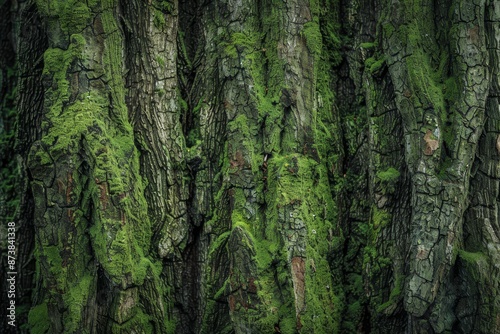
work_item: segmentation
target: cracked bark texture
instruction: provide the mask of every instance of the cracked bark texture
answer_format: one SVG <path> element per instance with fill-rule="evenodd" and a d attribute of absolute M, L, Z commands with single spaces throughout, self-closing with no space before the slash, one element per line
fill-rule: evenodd
<path fill-rule="evenodd" d="M 500 113 L 500 4 L 493 0 L 303 0 L 139 1 L 99 0 L 85 1 L 0 1 L 0 71 L 2 176 L 0 194 L 3 233 L 6 221 L 15 220 L 18 228 L 19 293 L 17 297 L 19 328 L 8 328 L 3 317 L 2 326 L 13 332 L 50 333 L 443 333 L 500 333 L 499 269 Z M 2 266 L 6 262 L 2 239 Z"/>

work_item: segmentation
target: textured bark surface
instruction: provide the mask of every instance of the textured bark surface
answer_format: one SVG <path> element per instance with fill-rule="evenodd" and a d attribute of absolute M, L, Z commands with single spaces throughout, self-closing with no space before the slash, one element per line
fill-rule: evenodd
<path fill-rule="evenodd" d="M 500 333 L 500 218 L 498 213 L 500 197 L 500 4 L 494 0 L 261 0 L 179 1 L 99 0 L 85 1 L 30 0 L 0 2 L 0 144 L 2 165 L 0 195 L 2 267 L 6 268 L 4 232 L 8 221 L 16 221 L 18 253 L 18 327 L 10 328 L 2 317 L 2 327 L 12 332 L 65 333 Z M 6 278 L 3 269 L 0 287 L 5 291 Z"/>

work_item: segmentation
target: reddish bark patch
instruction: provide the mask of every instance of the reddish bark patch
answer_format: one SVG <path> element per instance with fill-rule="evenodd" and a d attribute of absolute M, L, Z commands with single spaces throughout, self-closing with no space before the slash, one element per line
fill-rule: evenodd
<path fill-rule="evenodd" d="M 432 155 L 437 148 L 439 148 L 439 144 L 438 140 L 433 139 L 432 132 L 429 130 L 428 129 L 424 137 L 424 141 L 426 142 L 426 146 L 424 152 L 425 155 Z"/>
<path fill-rule="evenodd" d="M 473 44 L 477 45 L 479 44 L 480 36 L 479 30 L 479 26 L 476 25 L 468 31 L 468 38 Z"/>
<path fill-rule="evenodd" d="M 101 205 L 103 210 L 106 210 L 109 201 L 108 196 L 107 189 L 107 185 L 104 181 L 103 183 L 98 183 L 98 186 L 100 191 L 100 195 L 99 197 Z"/>
<path fill-rule="evenodd" d="M 234 311 L 236 307 L 236 297 L 235 299 L 234 295 L 229 295 L 228 300 L 230 311 Z"/>
<path fill-rule="evenodd" d="M 256 294 L 257 292 L 257 287 L 254 281 L 256 280 L 252 277 L 251 276 L 248 280 L 248 286 L 247 291 L 250 293 Z"/>
<path fill-rule="evenodd" d="M 303 325 L 302 326 L 300 314 L 298 314 L 297 317 L 296 325 L 297 329 L 298 330 L 300 331 Z"/>
<path fill-rule="evenodd" d="M 296 313 L 298 323 L 300 322 L 300 318 L 299 313 L 304 309 L 305 303 L 305 260 L 301 257 L 293 257 L 292 260 L 292 278 L 294 290 L 295 299 Z"/>
<path fill-rule="evenodd" d="M 120 218 L 122 226 L 126 224 L 126 216 L 124 212 L 122 211 L 120 211 Z"/>
<path fill-rule="evenodd" d="M 423 259 L 427 259 L 429 255 L 429 250 L 423 247 L 424 246 L 419 246 L 417 250 L 417 252 L 416 259 L 423 260 Z"/>

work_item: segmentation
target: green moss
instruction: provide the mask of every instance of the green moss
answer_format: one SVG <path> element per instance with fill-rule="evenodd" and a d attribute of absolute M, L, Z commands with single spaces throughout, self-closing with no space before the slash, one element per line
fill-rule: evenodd
<path fill-rule="evenodd" d="M 338 328 L 342 306 L 339 281 L 335 279 L 326 256 L 335 247 L 342 245 L 341 238 L 336 232 L 331 241 L 327 236 L 333 235 L 336 209 L 331 195 L 327 167 L 305 154 L 287 154 L 302 149 L 297 147 L 288 130 L 284 135 L 282 96 L 285 88 L 285 62 L 278 53 L 281 35 L 276 23 L 283 20 L 283 1 L 271 1 L 269 10 L 262 9 L 262 26 L 254 27 L 260 34 L 255 34 L 251 27 L 252 17 L 248 18 L 242 31 L 234 32 L 220 45 L 225 55 L 238 60 L 248 78 L 250 101 L 241 98 L 247 110 L 258 110 L 258 119 L 253 119 L 253 113 L 238 113 L 228 123 L 229 133 L 236 134 L 231 142 L 231 151 L 224 162 L 227 171 L 223 177 L 231 185 L 232 207 L 231 219 L 233 232 L 240 228 L 249 239 L 244 241 L 253 252 L 258 274 L 256 282 L 259 304 L 255 310 L 247 309 L 242 317 L 262 332 L 272 330 L 274 324 L 278 322 L 282 333 L 295 333 L 297 324 L 291 275 L 289 244 L 287 233 L 289 229 L 278 216 L 283 207 L 292 208 L 306 226 L 304 231 L 307 259 L 313 260 L 316 269 L 314 273 L 310 270 L 310 262 L 306 262 L 310 272 L 306 278 L 307 307 L 301 315 L 304 331 L 328 332 Z M 300 31 L 308 50 L 315 58 L 313 90 L 318 89 L 320 97 L 314 101 L 315 94 L 307 97 L 314 109 L 312 113 L 312 141 L 322 158 L 326 160 L 335 159 L 332 150 L 335 135 L 334 116 L 335 105 L 331 74 L 331 60 L 323 61 L 320 56 L 323 50 L 333 59 L 340 61 L 338 30 L 334 20 L 325 20 L 325 25 L 319 25 L 316 17 Z M 266 191 L 258 191 L 258 204 L 248 202 L 248 189 L 242 189 L 241 181 L 263 188 L 263 154 L 266 158 Z M 212 219 L 211 226 L 219 237 L 215 240 L 209 252 L 223 251 L 228 232 L 218 225 L 217 218 Z M 254 176 L 249 181 L 234 162 L 240 149 L 246 164 L 250 164 Z M 219 285 L 213 293 L 219 296 L 224 293 L 224 287 Z M 266 208 L 262 211 L 252 210 L 257 207 Z M 321 12 L 319 4 L 315 10 Z M 328 29 L 323 28 L 328 21 Z M 336 48 L 328 48 L 333 43 Z"/>
<path fill-rule="evenodd" d="M 47 246 L 43 248 L 43 254 L 46 258 L 46 262 L 50 265 L 49 269 L 51 273 L 52 274 L 56 277 L 58 277 L 63 283 L 65 279 L 63 275 L 65 271 L 62 267 L 62 257 L 61 259 L 59 248 L 55 246 Z"/>
<path fill-rule="evenodd" d="M 227 243 L 227 241 L 230 235 L 230 231 L 227 231 L 218 236 L 215 242 L 214 242 L 210 245 L 209 256 L 211 255 L 216 251 L 218 251 L 221 247 L 225 247 Z"/>
<path fill-rule="evenodd" d="M 412 91 L 412 97 L 415 105 L 425 109 L 432 108 L 434 114 L 440 121 L 440 128 L 446 124 L 448 117 L 446 92 L 448 88 L 446 82 L 451 83 L 447 77 L 449 70 L 449 52 L 444 48 L 439 48 L 435 40 L 435 27 L 434 22 L 428 20 L 432 17 L 429 7 L 422 7 L 415 1 L 407 1 L 408 10 L 412 12 L 413 18 L 407 26 L 400 30 L 401 39 L 406 40 L 411 54 L 406 60 Z M 450 94 L 456 98 L 457 90 L 450 86 Z M 448 103 L 453 102 L 448 99 Z"/>
<path fill-rule="evenodd" d="M 134 316 L 123 324 L 122 325 L 114 324 L 112 328 L 111 333 L 115 334 L 128 333 L 132 333 L 132 332 L 149 334 L 154 333 L 153 328 L 151 321 L 151 317 L 143 312 L 140 308 L 136 308 Z"/>
<path fill-rule="evenodd" d="M 385 62 L 385 57 L 381 57 L 377 59 L 376 57 L 371 57 L 367 59 L 366 58 L 365 65 L 368 70 L 372 75 L 378 73 L 384 64 Z"/>
<path fill-rule="evenodd" d="M 311 21 L 304 24 L 302 32 L 303 35 L 306 40 L 306 44 L 309 50 L 312 54 L 316 56 L 320 55 L 323 47 L 322 40 L 322 35 L 318 23 L 314 21 Z"/>
<path fill-rule="evenodd" d="M 378 44 L 375 42 L 364 42 L 366 43 L 361 43 L 360 46 L 361 48 L 369 50 L 372 49 L 376 48 Z"/>
<path fill-rule="evenodd" d="M 166 21 L 165 16 L 163 12 L 159 10 L 153 10 L 153 23 L 156 28 L 161 30 L 162 29 L 165 27 L 166 23 Z"/>
<path fill-rule="evenodd" d="M 332 82 L 335 80 L 333 67 L 339 65 L 342 58 L 340 54 L 341 44 L 339 37 L 339 19 L 336 12 L 335 3 L 329 2 L 327 5 L 331 7 L 323 11 L 320 17 L 320 25 L 323 46 L 322 55 L 319 59 L 316 66 L 317 68 L 316 75 L 317 113 L 312 124 L 315 144 L 315 147 L 322 162 L 331 169 L 337 163 L 340 150 L 339 144 L 341 142 L 340 135 L 343 132 L 338 130 L 339 123 L 336 119 L 339 113 L 336 111 L 337 105 L 335 101 L 335 90 L 332 86 Z"/>
<path fill-rule="evenodd" d="M 177 333 L 177 322 L 175 318 L 171 318 L 173 319 L 166 319 L 165 324 L 166 324 L 165 329 L 167 334 L 173 334 Z"/>
<path fill-rule="evenodd" d="M 394 285 L 391 290 L 390 295 L 388 301 L 378 306 L 376 309 L 378 313 L 381 313 L 385 311 L 391 311 L 392 313 L 392 309 L 396 306 L 396 304 L 400 302 L 402 298 L 402 294 L 404 282 L 404 276 L 402 275 L 397 275 L 395 280 Z"/>
<path fill-rule="evenodd" d="M 322 59 L 326 62 L 324 63 L 333 67 L 338 66 L 342 60 L 341 52 L 342 42 L 340 36 L 340 24 L 337 22 L 340 22 L 337 11 L 334 9 L 330 9 L 329 11 L 325 11 L 320 18 L 320 27 L 322 36 L 323 48 L 322 55 L 326 56 Z"/>
<path fill-rule="evenodd" d="M 385 36 L 389 37 L 393 35 L 393 34 L 396 30 L 393 24 L 391 23 L 385 23 L 382 25 L 382 29 L 383 31 Z"/>
<path fill-rule="evenodd" d="M 165 67 L 165 59 L 161 56 L 157 56 L 156 59 L 157 62 L 160 67 Z"/>
<path fill-rule="evenodd" d="M 382 291 L 377 291 L 386 285 L 380 282 L 381 277 L 388 274 L 392 267 L 393 262 L 388 251 L 380 249 L 380 238 L 382 230 L 390 224 L 391 220 L 391 216 L 386 210 L 380 209 L 375 205 L 372 205 L 371 216 L 371 220 L 364 227 L 360 226 L 366 239 L 365 244 L 362 250 L 363 256 L 363 261 L 362 265 L 363 271 L 363 287 L 361 291 L 366 291 L 367 288 L 373 291 L 373 295 L 364 302 L 380 312 L 394 302 L 392 300 L 382 307 L 379 306 L 382 304 Z M 355 319 L 356 323 L 362 320 L 359 318 Z M 356 298 L 356 295 L 350 298 Z"/>
<path fill-rule="evenodd" d="M 254 138 L 258 135 L 258 126 L 256 125 L 250 126 L 254 123 L 248 120 L 246 114 L 239 114 L 235 119 L 228 123 L 228 127 L 231 132 L 239 132 L 242 139 L 241 143 L 245 149 L 245 151 L 249 153 L 250 157 L 249 161 L 244 161 L 242 165 L 246 165 L 249 162 L 251 165 L 252 170 L 256 173 L 258 172 L 261 165 L 260 158 L 257 158 L 256 153 L 256 147 Z M 235 166 L 235 170 L 236 169 L 240 168 L 244 166 Z M 235 144 L 234 147 L 238 147 Z"/>
<path fill-rule="evenodd" d="M 325 333 L 329 332 L 336 333 L 340 332 L 340 327 L 342 315 L 342 302 L 340 297 L 342 294 L 332 278 L 332 274 L 330 266 L 327 260 L 318 252 L 313 256 L 309 255 L 309 259 L 314 258 L 316 271 L 306 270 L 306 291 L 308 291 L 308 297 L 306 303 L 306 309 L 301 318 L 304 327 L 303 330 L 307 332 L 320 332 Z"/>
<path fill-rule="evenodd" d="M 486 264 L 487 260 L 487 256 L 484 254 L 480 252 L 469 252 L 464 250 L 460 250 L 459 253 L 459 257 L 464 261 L 469 264 L 476 265 L 482 264 Z"/>
<path fill-rule="evenodd" d="M 103 266 L 114 281 L 119 284 L 129 275 L 132 277 L 134 283 L 138 285 L 142 285 L 149 269 L 155 274 L 157 271 L 152 262 L 144 256 L 144 248 L 139 245 L 138 241 L 133 235 L 137 232 L 132 232 L 129 226 L 125 226 L 121 227 L 109 221 L 104 221 L 103 223 L 93 226 L 90 230 L 94 247 L 97 251 L 96 257 Z M 103 229 L 110 229 L 115 234 L 112 239 L 108 238 L 109 232 L 103 234 Z"/>
<path fill-rule="evenodd" d="M 173 1 L 165 0 L 156 0 L 153 2 L 153 6 L 158 9 L 165 13 L 172 13 L 174 9 L 174 4 L 171 2 Z"/>
<path fill-rule="evenodd" d="M 81 325 L 82 313 L 86 310 L 87 304 L 87 300 L 92 290 L 95 290 L 95 287 L 91 287 L 95 282 L 91 276 L 87 275 L 83 277 L 79 277 L 79 282 L 74 286 L 70 288 L 68 293 L 63 296 L 65 302 L 69 307 L 68 311 L 69 315 L 65 319 L 65 331 L 70 332 L 76 332 Z"/>
<path fill-rule="evenodd" d="M 389 224 L 390 222 L 391 216 L 386 210 L 378 209 L 378 207 L 374 206 L 373 206 L 373 210 L 372 219 L 373 229 L 378 230 L 376 229 L 382 228 Z"/>
<path fill-rule="evenodd" d="M 50 319 L 48 315 L 48 309 L 46 303 L 42 303 L 32 308 L 29 313 L 28 318 L 29 327 L 30 333 L 35 334 L 44 334 L 49 333 L 50 326 Z"/>
<path fill-rule="evenodd" d="M 394 192 L 399 178 L 400 176 L 400 172 L 394 168 L 393 167 L 389 167 L 388 169 L 382 171 L 378 171 L 376 174 L 377 180 L 379 181 L 381 188 L 381 192 L 384 194 L 389 194 Z"/>
<path fill-rule="evenodd" d="M 270 184 L 267 199 L 268 203 L 273 203 L 266 213 L 265 226 L 256 221 L 249 222 L 245 211 L 246 199 L 242 189 L 234 188 L 234 208 L 232 214 L 233 229 L 242 229 L 249 238 L 240 240 L 247 244 L 247 248 L 252 250 L 259 272 L 259 276 L 256 282 L 260 303 L 258 307 L 260 316 L 255 319 L 257 328 L 265 330 L 273 327 L 275 323 L 279 323 L 282 331 L 287 330 L 296 331 L 296 323 L 294 305 L 289 303 L 283 305 L 280 295 L 287 293 L 293 301 L 293 288 L 290 276 L 290 270 L 287 259 L 289 255 L 283 240 L 285 236 L 280 234 L 283 227 L 279 226 L 277 211 L 279 205 L 298 205 L 301 212 L 300 217 L 307 220 L 310 227 L 309 233 L 311 240 L 310 258 L 314 258 L 316 270 L 315 274 L 306 278 L 307 289 L 311 292 L 312 299 L 308 303 L 308 311 L 302 315 L 304 327 L 326 330 L 339 323 L 340 308 L 335 308 L 333 314 L 324 305 L 331 305 L 331 299 L 337 304 L 335 293 L 327 287 L 327 282 L 331 281 L 329 263 L 321 254 L 326 254 L 328 250 L 328 241 L 315 237 L 316 233 L 326 235 L 331 226 L 330 222 L 319 218 L 315 219 L 312 209 L 328 201 L 329 196 L 327 182 L 321 188 L 322 193 L 316 193 L 311 191 L 313 183 L 323 184 L 316 179 L 326 177 L 326 173 L 316 161 L 299 155 L 291 155 L 283 157 L 274 157 L 269 160 L 269 172 L 273 180 Z M 216 244 L 220 244 L 226 238 L 223 234 Z M 264 237 L 254 237 L 264 232 Z M 333 219 L 329 213 L 326 218 Z M 275 176 L 280 175 L 279 179 Z"/>
<path fill-rule="evenodd" d="M 348 318 L 355 319 L 359 319 L 362 314 L 362 307 L 363 307 L 360 301 L 355 301 L 355 302 L 349 305 L 347 309 Z"/>
<path fill-rule="evenodd" d="M 490 281 L 490 273 L 488 257 L 484 253 L 480 252 L 470 252 L 463 250 L 458 250 L 458 257 L 465 269 L 469 272 L 471 276 L 476 282 L 485 283 Z"/>
<path fill-rule="evenodd" d="M 428 56 L 423 50 L 418 49 L 407 59 L 407 63 L 412 84 L 415 91 L 421 98 L 420 101 L 426 107 L 426 102 L 431 104 L 435 110 L 438 116 L 446 115 L 445 103 L 441 84 L 439 82 L 441 74 L 433 69 Z"/>
<path fill-rule="evenodd" d="M 329 253 L 331 246 L 328 240 L 320 236 L 329 235 L 330 231 L 333 226 L 331 222 L 335 220 L 335 207 L 330 194 L 327 177 L 327 173 L 323 166 L 312 159 L 296 154 L 273 157 L 269 162 L 269 191 L 266 197 L 268 203 L 275 203 L 267 212 L 267 221 L 272 223 L 268 225 L 266 230 L 270 240 L 277 238 L 276 231 L 280 232 L 286 246 L 287 227 L 279 225 L 277 212 L 279 207 L 288 206 L 293 207 L 296 214 L 295 218 L 304 221 L 307 228 L 307 235 L 306 252 L 308 261 L 306 261 L 306 266 L 314 266 L 314 271 L 306 269 L 306 291 L 308 291 L 307 309 L 301 317 L 304 330 L 322 331 L 335 329 L 340 323 L 339 291 L 334 288 L 335 283 L 332 279 L 330 265 L 324 256 Z M 285 272 L 278 279 L 283 284 L 290 284 L 290 274 Z M 319 213 L 317 208 L 324 208 L 323 213 Z M 282 252 L 291 256 L 284 248 Z"/>
<path fill-rule="evenodd" d="M 62 32 L 66 34 L 83 31 L 90 23 L 92 15 L 91 8 L 97 5 L 97 0 L 93 0 L 84 2 L 76 0 L 61 1 L 55 0 L 37 0 L 36 2 L 38 9 L 42 14 L 49 18 L 51 24 L 59 26 Z"/>
<path fill-rule="evenodd" d="M 391 182 L 395 181 L 399 178 L 400 174 L 399 171 L 392 167 L 389 167 L 388 169 L 384 171 L 380 171 L 376 174 L 379 179 L 384 182 Z"/>
<path fill-rule="evenodd" d="M 451 175 L 453 174 L 450 169 L 453 167 L 453 161 L 450 157 L 446 157 L 440 164 L 437 171 L 437 175 L 440 180 L 450 180 Z"/>

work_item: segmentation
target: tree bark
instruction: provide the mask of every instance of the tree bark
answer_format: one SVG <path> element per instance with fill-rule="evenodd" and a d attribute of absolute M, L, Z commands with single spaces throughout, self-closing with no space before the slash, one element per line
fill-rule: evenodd
<path fill-rule="evenodd" d="M 13 332 L 52 333 L 435 333 L 500 333 L 499 262 L 500 116 L 499 102 L 500 8 L 496 0 L 304 0 L 138 1 L 99 0 L 87 1 L 28 0 L 1 2 L 0 71 L 2 176 L 0 192 L 3 237 L 8 222 L 16 221 L 18 253 L 18 326 L 12 329 L 3 317 L 2 326 Z M 6 238 L 1 242 L 3 268 L 7 267 Z M 2 274 L 2 291 L 6 290 L 6 274 Z"/>

